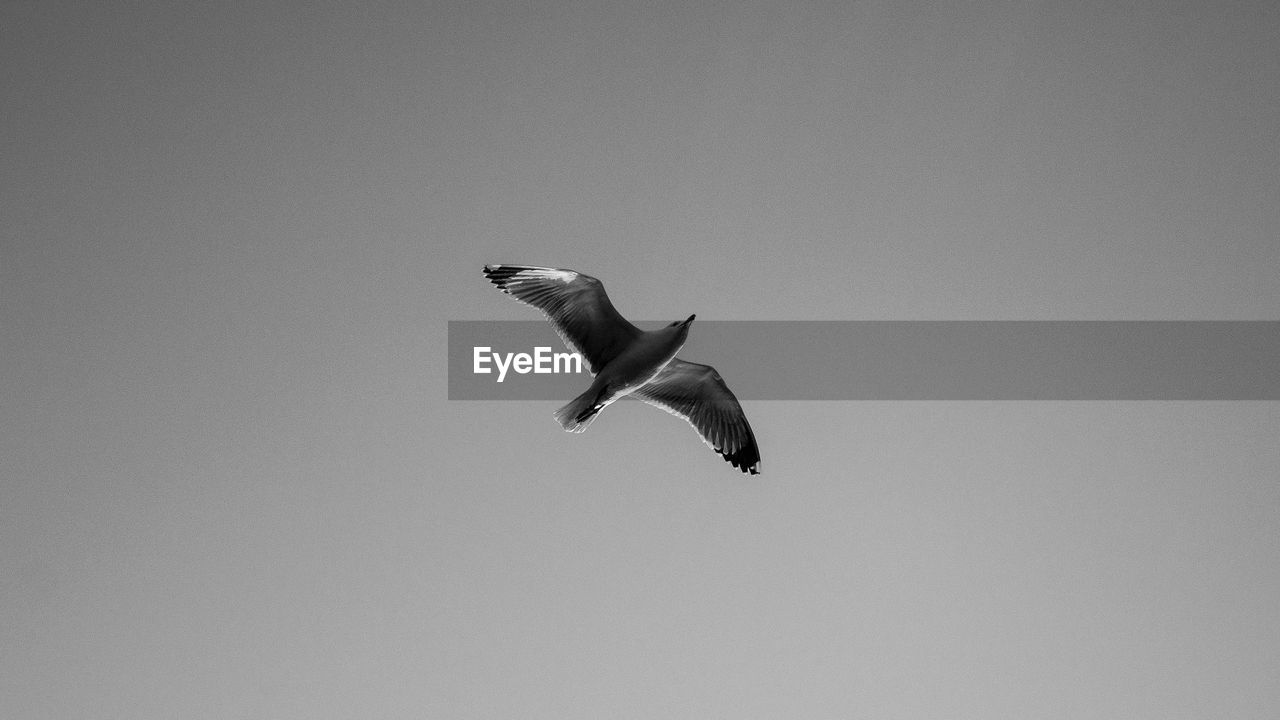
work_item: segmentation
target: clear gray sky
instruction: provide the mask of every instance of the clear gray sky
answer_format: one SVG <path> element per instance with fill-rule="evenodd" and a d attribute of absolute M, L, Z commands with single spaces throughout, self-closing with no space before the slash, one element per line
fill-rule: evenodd
<path fill-rule="evenodd" d="M 1278 319 L 1280 305 L 1280 6 L 1273 2 L 956 3 L 329 3 L 7 2 L 0 6 L 0 344 L 0 714 L 7 718 L 1255 718 L 1280 716 L 1280 407 L 1275 403 L 1077 402 L 747 403 L 764 455 L 764 476 L 745 479 L 705 448 L 685 424 L 637 403 L 616 404 L 581 437 L 561 432 L 547 403 L 446 401 L 446 320 L 536 317 L 483 282 L 486 261 L 572 267 L 603 279 L 620 311 L 635 319 Z"/>

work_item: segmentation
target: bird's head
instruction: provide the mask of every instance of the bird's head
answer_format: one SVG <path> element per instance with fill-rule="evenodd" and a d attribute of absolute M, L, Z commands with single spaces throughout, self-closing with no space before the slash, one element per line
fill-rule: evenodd
<path fill-rule="evenodd" d="M 667 329 L 674 329 L 682 341 L 687 335 L 691 324 L 697 315 L 690 315 L 688 318 L 682 321 L 675 321 L 670 323 L 667 327 Z"/>

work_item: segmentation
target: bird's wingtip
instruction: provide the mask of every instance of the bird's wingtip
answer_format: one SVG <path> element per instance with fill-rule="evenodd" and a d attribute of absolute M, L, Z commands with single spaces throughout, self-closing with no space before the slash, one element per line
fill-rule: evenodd
<path fill-rule="evenodd" d="M 504 292 L 510 294 L 508 283 L 517 277 L 519 270 L 513 270 L 511 266 L 500 264 L 486 264 L 483 269 L 484 277 Z"/>

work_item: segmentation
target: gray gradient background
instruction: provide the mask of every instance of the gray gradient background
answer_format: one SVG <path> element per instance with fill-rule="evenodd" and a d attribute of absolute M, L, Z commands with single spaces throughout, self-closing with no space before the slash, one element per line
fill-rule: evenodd
<path fill-rule="evenodd" d="M 228 4 L 7 2 L 0 6 L 3 91 L 0 288 L 0 713 L 7 718 L 783 718 L 1255 718 L 1280 716 L 1280 406 L 1273 402 L 754 402 L 746 406 L 761 441 L 765 475 L 747 480 L 710 453 L 684 424 L 638 403 L 617 404 L 582 437 L 561 432 L 547 402 L 447 402 L 443 361 L 447 319 L 530 319 L 479 275 L 485 261 L 571 266 L 602 278 L 628 317 L 739 320 L 1276 319 L 1280 303 L 1280 4 L 1106 1 L 1074 3 L 273 3 L 248 12 Z"/>

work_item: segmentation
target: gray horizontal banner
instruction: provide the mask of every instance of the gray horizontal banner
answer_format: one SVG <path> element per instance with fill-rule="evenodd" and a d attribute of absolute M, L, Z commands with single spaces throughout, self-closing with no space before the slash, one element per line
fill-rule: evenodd
<path fill-rule="evenodd" d="M 1280 400 L 1280 321 L 695 321 L 679 358 L 714 366 L 740 400 Z M 547 321 L 449 321 L 448 326 L 448 380 L 450 400 L 568 400 L 587 388 L 591 379 L 584 362 L 577 373 L 576 363 Z M 658 329 L 666 322 L 638 323 L 643 329 Z"/>

